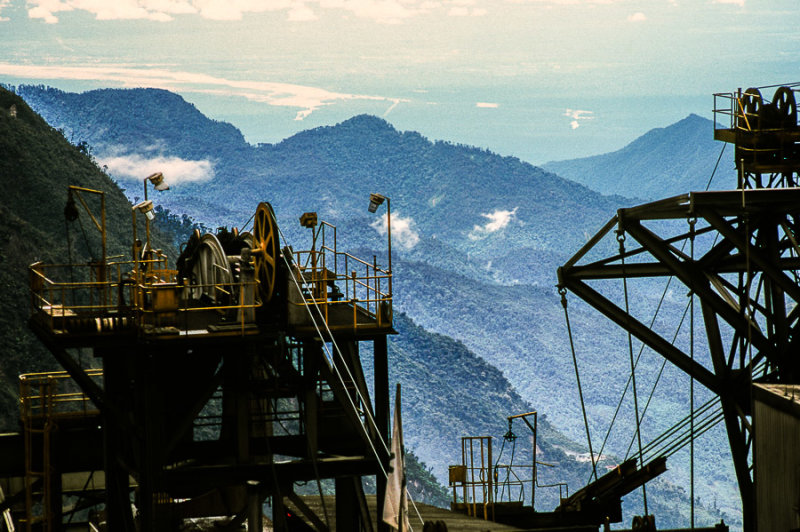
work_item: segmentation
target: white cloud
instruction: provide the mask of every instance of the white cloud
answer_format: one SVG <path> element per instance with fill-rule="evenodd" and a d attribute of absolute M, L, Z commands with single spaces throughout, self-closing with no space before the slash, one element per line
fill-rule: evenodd
<path fill-rule="evenodd" d="M 397 99 L 391 102 L 391 104 L 383 114 L 382 117 L 387 117 L 391 111 L 392 112 L 401 102 L 401 100 Z"/>
<path fill-rule="evenodd" d="M 0 22 L 9 21 L 10 19 L 2 16 L 2 12 L 4 8 L 10 6 L 11 0 L 0 0 Z"/>
<path fill-rule="evenodd" d="M 288 21 L 309 21 L 318 19 L 318 18 L 314 11 L 310 8 L 304 4 L 297 4 L 290 9 L 288 13 Z"/>
<path fill-rule="evenodd" d="M 477 108 L 496 108 L 500 107 L 498 103 L 482 102 L 481 102 L 477 102 L 476 105 Z"/>
<path fill-rule="evenodd" d="M 233 80 L 197 73 L 167 70 L 162 68 L 140 68 L 111 65 L 101 66 L 18 65 L 7 63 L 0 63 L 0 75 L 42 80 L 62 79 L 92 81 L 115 82 L 124 87 L 150 87 L 182 92 L 189 92 L 243 97 L 247 99 L 275 106 L 299 108 L 295 120 L 302 120 L 319 108 L 344 100 L 368 100 L 389 102 L 395 104 L 409 100 L 380 96 L 333 92 L 321 88 L 282 83 L 258 81 Z"/>
<path fill-rule="evenodd" d="M 574 130 L 580 127 L 580 121 L 585 120 L 590 120 L 594 119 L 593 111 L 582 110 L 566 109 L 563 116 L 565 116 L 572 119 L 570 123 L 570 127 Z"/>
<path fill-rule="evenodd" d="M 632 22 L 641 22 L 647 20 L 647 18 L 645 14 L 641 12 L 637 12 L 632 14 L 627 17 L 627 21 Z"/>
<path fill-rule="evenodd" d="M 438 203 L 442 201 L 446 196 L 445 194 L 441 194 L 431 198 L 428 200 L 428 204 L 432 207 L 436 207 Z"/>
<path fill-rule="evenodd" d="M 525 3 L 534 4 L 545 4 L 562 6 L 585 5 L 609 5 L 626 2 L 630 0 L 507 0 L 507 2 L 521 4 Z"/>
<path fill-rule="evenodd" d="M 736 5 L 740 7 L 744 7 L 745 3 L 745 0 L 713 0 L 712 3 L 721 4 L 731 4 Z"/>
<path fill-rule="evenodd" d="M 365 18 L 386 23 L 395 23 L 435 8 L 440 4 L 426 0 L 310 0 L 306 1 L 290 0 L 115 0 L 28 0 L 29 17 L 41 19 L 48 23 L 56 23 L 60 12 L 77 10 L 89 12 L 99 20 L 132 19 L 146 19 L 158 21 L 170 21 L 177 14 L 196 14 L 204 19 L 227 21 L 242 20 L 246 14 L 284 11 L 289 21 L 298 22 L 318 19 L 310 3 L 322 9 L 335 9 L 349 12 L 360 18 Z"/>
<path fill-rule="evenodd" d="M 393 212 L 391 219 L 392 242 L 407 250 L 412 248 L 418 243 L 420 238 L 414 227 L 415 223 L 411 217 L 404 218 Z M 382 235 L 387 235 L 387 224 L 388 216 L 385 214 L 370 224 L 370 225 Z"/>
<path fill-rule="evenodd" d="M 498 209 L 490 213 L 482 213 L 481 216 L 489 220 L 485 225 L 475 225 L 468 236 L 472 240 L 478 240 L 507 227 L 512 220 L 516 217 L 518 206 L 511 210 Z"/>
<path fill-rule="evenodd" d="M 468 7 L 460 6 L 455 6 L 450 8 L 448 12 L 448 16 L 463 17 L 469 16 L 470 11 Z"/>
<path fill-rule="evenodd" d="M 417 0 L 317 0 L 321 8 L 339 9 L 351 12 L 357 17 L 374 20 L 378 22 L 390 24 L 397 24 L 407 19 L 429 11 L 430 7 L 428 3 Z"/>
<path fill-rule="evenodd" d="M 176 157 L 161 156 L 147 157 L 137 154 L 131 154 L 123 155 L 112 154 L 96 158 L 99 164 L 107 166 L 109 174 L 118 179 L 134 179 L 140 182 L 145 177 L 156 172 L 163 172 L 166 182 L 172 186 L 187 182 L 200 182 L 208 180 L 214 177 L 213 163 L 207 160 L 187 160 Z"/>
<path fill-rule="evenodd" d="M 174 15 L 181 14 L 197 13 L 199 11 L 187 0 L 115 0 L 110 2 L 105 0 L 28 0 L 28 14 L 30 18 L 39 18 L 50 24 L 58 22 L 57 13 L 77 10 L 89 12 L 94 15 L 97 20 L 104 20 L 145 19 L 164 22 L 172 20 Z"/>
<path fill-rule="evenodd" d="M 448 16 L 459 17 L 475 17 L 487 15 L 487 10 L 483 8 L 469 7 L 473 2 L 459 2 L 449 9 L 447 13 Z"/>

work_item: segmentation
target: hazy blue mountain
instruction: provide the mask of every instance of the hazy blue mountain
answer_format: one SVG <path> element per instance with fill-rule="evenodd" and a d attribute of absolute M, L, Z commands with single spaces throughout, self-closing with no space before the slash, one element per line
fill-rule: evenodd
<path fill-rule="evenodd" d="M 374 221 L 365 210 L 368 194 L 376 191 L 391 197 L 394 214 L 407 225 L 406 233 L 395 232 L 395 253 L 415 253 L 410 238 L 420 238 L 427 260 L 449 261 L 451 268 L 508 282 L 552 282 L 553 269 L 626 200 L 618 197 L 609 198 L 512 157 L 502 157 L 485 150 L 442 142 L 433 142 L 414 132 L 400 132 L 378 117 L 361 115 L 336 125 L 302 132 L 276 144 L 251 147 L 228 125 L 201 118 L 196 108 L 177 96 L 158 90 L 101 90 L 72 94 L 42 87 L 24 86 L 16 88 L 53 126 L 65 130 L 75 143 L 86 142 L 100 163 L 113 157 L 178 157 L 212 164 L 216 178 L 207 181 L 180 183 L 157 201 L 173 211 L 186 213 L 209 226 L 241 224 L 251 216 L 258 201 L 271 201 L 287 236 L 300 234 L 293 212 L 318 211 L 325 219 L 362 224 Z M 514 261 L 546 265 L 545 269 L 515 266 Z M 129 196 L 136 197 L 140 188 L 131 181 L 120 181 L 130 184 Z M 455 264 L 447 249 L 460 251 L 460 264 Z M 115 107 L 113 95 L 117 91 L 120 97 Z"/>
<path fill-rule="evenodd" d="M 21 85 L 14 90 L 50 124 L 63 131 L 65 137 L 75 144 L 86 141 L 98 152 L 113 152 L 134 147 L 142 152 L 149 152 L 164 144 L 168 145 L 171 154 L 187 159 L 215 156 L 226 152 L 249 148 L 239 130 L 229 124 L 209 119 L 195 107 L 176 94 L 161 89 L 133 89 L 121 91 L 114 89 L 101 89 L 90 92 L 91 98 L 83 94 L 70 93 L 47 87 Z M 196 139 L 208 139 L 198 143 Z"/>
<path fill-rule="evenodd" d="M 732 147 L 713 139 L 714 123 L 693 113 L 679 122 L 663 128 L 653 129 L 619 150 L 611 153 L 577 159 L 551 162 L 544 165 L 545 169 L 605 194 L 618 194 L 652 200 L 699 190 L 705 190 L 711 180 L 710 190 L 735 189 L 736 178 Z M 719 166 L 714 174 L 714 169 L 719 159 Z"/>
<path fill-rule="evenodd" d="M 0 257 L 5 267 L 0 278 L 5 289 L 0 302 L 5 310 L 0 321 L 0 351 L 3 355 L 0 377 L 0 426 L 11 431 L 17 426 L 16 377 L 18 373 L 59 369 L 52 357 L 31 334 L 26 325 L 28 314 L 25 308 L 14 312 L 27 297 L 27 265 L 38 259 L 61 263 L 69 257 L 83 263 L 90 247 L 97 248 L 99 241 L 90 234 L 87 241 L 77 241 L 75 227 L 68 229 L 66 243 L 62 215 L 67 185 L 78 185 L 105 192 L 109 229 L 109 253 L 125 253 L 129 246 L 130 205 L 119 188 L 84 152 L 68 143 L 61 133 L 50 127 L 17 96 L 0 88 L 0 169 L 3 176 L 14 176 L 7 184 L 6 195 L 0 204 L 4 238 L 0 242 Z M 506 416 L 532 410 L 498 370 L 471 352 L 462 344 L 442 335 L 435 335 L 416 325 L 402 313 L 398 313 L 395 322 L 400 335 L 392 338 L 390 345 L 391 380 L 403 384 L 407 444 L 416 455 L 431 464 L 440 483 L 447 479 L 447 465 L 460 461 L 460 437 L 470 435 L 491 435 L 498 437 L 507 431 Z M 556 431 L 543 415 L 540 420 L 538 445 L 541 459 L 555 466 L 541 473 L 543 481 L 569 482 L 573 490 L 584 481 L 588 473 L 586 462 L 575 459 L 585 452 L 583 447 Z M 447 499 L 425 479 L 427 466 L 411 458 L 410 469 L 417 472 L 410 480 L 415 492 L 424 491 L 426 501 L 447 505 Z M 549 510 L 557 504 L 556 491 L 540 495 L 540 505 Z M 522 442 L 515 463 L 530 457 L 530 445 Z M 174 253 L 156 233 L 154 238 L 158 245 Z M 366 373 L 371 374 L 371 357 L 364 356 Z M 465 388 L 470 390 L 470 404 L 463 404 Z M 15 105 L 16 117 L 11 116 L 10 106 Z"/>
<path fill-rule="evenodd" d="M 78 265 L 99 257 L 100 239 L 85 214 L 81 213 L 77 222 L 66 224 L 63 213 L 69 184 L 105 192 L 108 238 L 108 255 L 126 254 L 130 248 L 131 232 L 131 206 L 118 186 L 84 153 L 73 145 L 28 107 L 20 97 L 0 88 L 0 175 L 3 179 L 4 194 L 0 200 L 0 281 L 0 358 L 0 431 L 19 430 L 18 376 L 23 373 L 60 370 L 58 363 L 28 328 L 29 302 L 28 266 L 38 260 L 56 264 L 72 261 Z M 410 481 L 414 493 L 425 492 L 425 502 L 448 504 L 443 489 L 434 487 L 426 465 L 411 456 L 409 470 L 415 472 Z M 154 246 L 165 249 L 174 264 L 177 253 L 169 242 L 172 235 L 160 231 L 158 218 L 152 227 Z M 428 390 L 434 386 L 426 372 L 413 379 L 402 378 L 406 392 L 411 399 L 418 394 L 417 387 Z M 413 410 L 406 415 L 411 422 L 411 433 L 430 434 L 434 425 L 422 415 L 416 417 Z M 472 433 L 485 433 L 485 426 L 473 420 L 459 425 L 459 429 Z M 545 428 L 555 441 L 576 449 L 581 448 L 550 429 L 544 422 Z M 576 477 L 574 469 L 583 470 L 584 466 L 573 461 L 565 464 L 565 471 Z M 77 356 L 87 367 L 96 367 L 90 354 L 82 353 Z M 489 419 L 496 411 L 477 408 L 479 420 Z M 408 362 L 421 353 L 405 350 L 402 355 Z M 421 338 L 431 334 L 417 327 L 415 337 Z M 456 441 L 461 432 L 448 431 L 449 439 Z M 90 194 L 86 200 L 91 207 L 100 207 Z M 482 384 L 465 379 L 468 385 L 478 386 Z M 393 346 L 393 357 L 399 351 Z"/>

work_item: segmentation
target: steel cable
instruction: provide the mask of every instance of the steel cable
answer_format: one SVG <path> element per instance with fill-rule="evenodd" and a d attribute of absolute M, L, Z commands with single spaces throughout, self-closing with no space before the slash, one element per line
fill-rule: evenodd
<path fill-rule="evenodd" d="M 570 324 L 566 294 L 566 288 L 559 286 L 559 292 L 561 296 L 561 302 L 564 309 L 566 323 L 576 377 L 580 401 L 590 454 L 592 466 L 592 473 L 597 481 L 597 473 L 595 456 L 592 447 L 591 438 L 581 384 L 573 338 Z"/>

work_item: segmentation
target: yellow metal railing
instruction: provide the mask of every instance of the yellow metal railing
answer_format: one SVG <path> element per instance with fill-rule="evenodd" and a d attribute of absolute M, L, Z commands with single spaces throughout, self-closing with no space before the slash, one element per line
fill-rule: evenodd
<path fill-rule="evenodd" d="M 462 437 L 462 464 L 449 467 L 449 483 L 453 490 L 453 509 L 463 508 L 469 516 L 481 518 L 485 520 L 494 520 L 494 469 L 492 463 L 492 438 L 488 436 L 477 436 L 473 437 Z"/>
<path fill-rule="evenodd" d="M 100 414 L 99 410 L 95 407 L 66 371 L 61 372 L 24 374 L 20 376 L 20 403 L 25 445 L 25 486 L 26 516 L 24 520 L 26 530 L 31 531 L 35 524 L 39 530 L 56 530 L 57 526 L 52 515 L 50 497 L 53 496 L 52 477 L 61 473 L 54 470 L 51 460 L 52 438 L 58 427 L 58 422 L 68 419 L 84 418 Z M 86 375 L 93 380 L 102 380 L 102 370 L 98 369 L 85 370 Z"/>
<path fill-rule="evenodd" d="M 29 269 L 32 306 L 42 324 L 53 332 L 81 334 L 98 334 L 157 327 L 162 333 L 168 328 L 173 332 L 189 332 L 197 324 L 190 316 L 210 311 L 219 314 L 231 313 L 232 317 L 229 323 L 239 325 L 243 332 L 246 324 L 254 321 L 255 309 L 261 305 L 255 296 L 258 290 L 257 280 L 210 284 L 178 284 L 177 271 L 167 268 L 166 257 L 160 256 L 151 260 L 110 262 L 102 268 L 104 280 L 99 280 L 100 264 L 52 264 L 34 263 Z M 215 294 L 211 302 L 198 302 L 191 297 L 191 293 L 208 293 Z M 248 297 L 234 297 L 234 287 L 239 295 L 247 293 Z"/>
<path fill-rule="evenodd" d="M 318 311 L 328 328 L 339 328 L 392 327 L 392 273 L 378 266 L 374 256 L 372 263 L 337 249 L 336 226 L 323 221 L 320 226 L 321 244 L 319 249 L 294 252 L 295 268 L 290 285 L 296 282 L 295 289 L 299 286 L 302 297 L 300 301 L 290 299 L 291 305 L 308 307 L 316 319 Z M 333 244 L 326 240 L 326 229 L 333 232 Z M 351 317 L 345 321 L 340 321 L 344 311 Z"/>
<path fill-rule="evenodd" d="M 727 129 L 745 132 L 757 132 L 782 131 L 786 127 L 775 124 L 765 123 L 760 113 L 747 108 L 746 102 L 747 98 L 758 101 L 758 110 L 771 103 L 758 94 L 745 92 L 726 92 L 714 94 L 714 106 L 713 111 L 715 126 L 715 130 Z M 792 89 L 796 93 L 800 91 Z"/>

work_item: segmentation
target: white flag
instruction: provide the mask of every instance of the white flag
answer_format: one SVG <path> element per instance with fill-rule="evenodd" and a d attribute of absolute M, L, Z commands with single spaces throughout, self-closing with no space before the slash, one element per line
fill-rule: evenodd
<path fill-rule="evenodd" d="M 397 385 L 391 447 L 392 457 L 389 464 L 392 470 L 387 476 L 387 484 L 383 510 L 383 521 L 400 532 L 409 532 L 410 528 L 408 520 L 406 482 L 404 466 L 404 451 L 402 438 L 401 403 L 400 385 Z"/>

